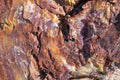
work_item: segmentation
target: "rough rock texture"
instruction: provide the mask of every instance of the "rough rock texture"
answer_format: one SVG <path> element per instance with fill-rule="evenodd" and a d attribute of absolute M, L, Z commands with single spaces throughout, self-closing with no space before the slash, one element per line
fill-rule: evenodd
<path fill-rule="evenodd" d="M 0 80 L 76 80 L 120 80 L 120 0 L 0 0 Z"/>

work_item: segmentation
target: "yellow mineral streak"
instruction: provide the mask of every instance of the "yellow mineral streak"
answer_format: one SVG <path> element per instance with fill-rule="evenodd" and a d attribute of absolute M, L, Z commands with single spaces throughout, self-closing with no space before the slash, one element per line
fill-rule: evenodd
<path fill-rule="evenodd" d="M 95 72 L 104 72 L 104 59 L 101 57 L 99 57 L 95 55 L 94 56 L 88 59 L 88 61 L 87 65 L 78 67 L 77 70 L 78 74 L 84 75 L 88 75 Z"/>
<path fill-rule="evenodd" d="M 61 60 L 62 56 L 59 54 L 61 53 L 59 48 L 57 42 L 51 38 L 49 41 L 49 43 L 47 45 L 49 49 L 52 53 L 54 57 L 59 63 L 59 65 L 63 65 L 63 61 Z"/>
<path fill-rule="evenodd" d="M 94 66 L 95 68 L 96 66 L 97 71 L 102 72 L 104 71 L 104 63 L 105 65 L 104 58 L 103 57 L 99 57 L 95 55 L 89 59 L 89 62 L 93 64 Z"/>
<path fill-rule="evenodd" d="M 47 19 L 52 19 L 53 22 L 59 23 L 59 18 L 55 15 L 51 13 L 51 16 L 48 11 L 49 10 L 43 9 L 42 12 L 42 16 L 40 17 Z"/>
<path fill-rule="evenodd" d="M 73 0 L 67 0 L 67 3 L 70 5 L 74 5 L 75 3 L 75 1 Z"/>

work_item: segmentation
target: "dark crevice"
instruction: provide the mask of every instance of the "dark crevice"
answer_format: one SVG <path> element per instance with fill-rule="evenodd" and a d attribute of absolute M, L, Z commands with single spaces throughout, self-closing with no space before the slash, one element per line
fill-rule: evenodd
<path fill-rule="evenodd" d="M 40 78 L 40 79 L 44 80 L 44 78 L 45 78 L 47 74 L 46 73 L 43 69 L 40 68 L 39 61 L 38 57 L 32 52 L 34 51 L 31 52 L 33 57 L 35 60 L 38 67 L 39 72 L 40 76 L 39 74 Z"/>
<path fill-rule="evenodd" d="M 81 11 L 83 10 L 82 7 L 83 5 L 89 1 L 91 0 L 82 0 L 80 1 L 79 2 L 79 3 L 75 5 L 74 6 L 73 10 L 68 13 L 64 16 L 60 16 L 60 26 L 59 24 L 60 28 L 60 31 L 61 29 L 64 39 L 64 41 L 68 42 L 69 40 L 74 41 L 76 40 L 74 38 L 70 39 L 70 34 L 69 36 L 70 30 L 70 26 L 68 25 L 68 21 L 67 21 L 69 17 L 68 15 L 73 16 L 77 14 Z"/>
<path fill-rule="evenodd" d="M 42 8 L 37 2 L 37 0 L 34 0 L 35 4 L 41 8 L 42 10 Z"/>
<path fill-rule="evenodd" d="M 32 54 L 33 57 L 37 63 L 37 64 L 39 68 L 39 61 L 38 57 L 34 54 Z"/>
<path fill-rule="evenodd" d="M 33 49 L 31 53 L 37 64 L 39 73 L 41 75 L 39 75 L 41 80 L 44 80 L 46 78 L 47 74 L 46 70 L 40 67 L 39 63 L 39 59 L 37 55 L 35 53 L 34 55 Z M 43 32 L 39 33 L 37 31 L 35 32 L 30 32 L 35 36 L 36 36 L 38 43 L 37 47 L 39 51 L 38 52 L 39 55 L 41 48 L 41 38 L 40 37 L 42 33 Z M 42 63 L 45 69 L 46 68 L 47 68 L 45 64 L 43 63 Z M 36 29 L 39 31 L 39 28 Z"/>
<path fill-rule="evenodd" d="M 40 78 L 45 79 L 49 73 L 50 76 L 52 76 L 52 78 L 55 78 L 53 73 L 49 70 L 49 66 L 48 68 L 44 62 L 42 62 L 42 64 L 44 68 L 41 73 L 42 75 L 42 77 Z M 44 75 L 44 76 L 43 77 L 43 75 Z"/>
<path fill-rule="evenodd" d="M 47 74 L 44 70 L 41 70 L 40 73 L 40 79 L 43 80 L 46 78 Z"/>
<path fill-rule="evenodd" d="M 92 55 L 92 54 L 90 50 L 90 46 L 88 42 L 87 44 L 83 46 L 82 50 L 83 54 L 83 56 L 86 62 Z"/>
<path fill-rule="evenodd" d="M 28 66 L 28 73 L 29 71 L 27 78 L 27 80 L 34 80 L 31 76 L 30 67 L 30 63 Z"/>
<path fill-rule="evenodd" d="M 3 28 L 4 24 L 4 23 L 0 23 L 0 27 L 3 31 L 4 27 Z"/>
<path fill-rule="evenodd" d="M 32 25 L 32 22 L 30 20 L 23 17 L 24 15 L 24 5 L 22 5 L 23 8 L 21 16 L 23 19 L 24 21 L 25 19 L 26 23 L 31 23 Z"/>
<path fill-rule="evenodd" d="M 74 6 L 73 10 L 66 14 L 65 16 L 60 16 L 59 14 L 60 18 L 59 16 L 60 20 L 60 24 L 59 24 L 61 32 L 62 32 L 64 39 L 64 41 L 68 42 L 69 40 L 74 41 L 76 40 L 74 38 L 70 38 L 70 26 L 68 24 L 68 17 L 67 15 L 73 16 L 79 13 L 84 9 L 81 7 L 89 1 L 91 0 L 80 0 L 78 4 L 74 5 Z M 92 26 L 87 23 L 86 22 L 87 26 L 86 24 L 81 31 L 82 31 L 81 33 L 83 37 L 84 44 L 81 52 L 83 52 L 83 55 L 86 60 L 86 62 L 88 58 L 92 56 L 92 52 L 90 50 L 90 46 L 89 41 L 90 41 L 93 34 L 94 34 L 93 31 L 94 33 Z M 38 66 L 39 71 L 40 75 L 40 77 L 42 80 L 46 78 L 47 74 L 50 74 L 54 79 L 54 74 L 50 71 L 49 70 L 45 63 L 43 62 L 42 64 L 45 69 L 41 69 L 39 64 L 39 60 L 37 56 L 34 54 L 32 54 L 34 58 L 35 59 Z M 96 80 L 100 80 L 100 78 L 96 76 L 90 75 L 81 75 L 83 76 L 72 77 L 68 79 L 70 80 L 75 79 L 90 78 Z M 37 39 L 39 43 L 38 47 L 39 49 L 39 53 L 41 48 L 41 44 L 40 35 L 37 33 L 33 33 L 37 38 Z M 50 58 L 50 59 L 53 63 L 52 64 L 54 65 L 54 61 L 55 61 L 51 54 L 50 50 L 48 50 L 48 54 Z M 38 30 L 39 32 L 39 27 L 37 28 Z M 41 8 L 37 3 L 36 4 Z M 50 10 L 49 12 L 51 12 Z M 47 70 L 49 71 L 46 71 Z"/>
<path fill-rule="evenodd" d="M 37 52 L 40 52 L 41 48 L 41 41 L 40 37 L 42 33 L 42 31 L 39 35 L 38 32 L 31 32 L 35 37 L 36 35 L 36 37 L 38 41 L 38 46 L 36 47 L 40 50 Z"/>
<path fill-rule="evenodd" d="M 32 54 L 37 64 L 39 72 L 40 76 L 39 74 L 41 80 L 44 80 L 46 77 L 48 73 L 46 70 L 47 69 L 48 70 L 47 66 L 43 63 L 42 62 L 42 66 L 46 69 L 41 68 L 39 64 L 39 60 L 38 56 L 36 56 L 33 52 L 32 50 Z M 30 32 L 35 36 L 36 36 L 38 43 L 37 48 L 39 49 L 38 54 L 40 53 L 41 47 L 41 39 L 40 37 L 42 33 L 43 32 L 39 33 L 38 34 L 39 29 L 38 27 L 37 29 L 38 31 L 34 32 Z"/>
<path fill-rule="evenodd" d="M 31 76 L 30 69 L 29 67 L 28 67 L 28 73 L 27 80 L 30 80 L 30 74 Z M 31 64 L 27 65 L 29 66 Z"/>
<path fill-rule="evenodd" d="M 110 66 L 110 64 L 114 61 L 110 59 L 112 58 L 108 57 L 110 56 L 106 56 L 105 62 L 105 66 L 104 64 L 105 68 L 106 66 Z"/>
<path fill-rule="evenodd" d="M 30 74 L 31 75 L 29 71 L 27 78 L 27 80 L 31 80 Z"/>
<path fill-rule="evenodd" d="M 60 6 L 64 6 L 66 4 L 64 0 L 54 0 L 56 3 L 62 5 Z"/>
<path fill-rule="evenodd" d="M 51 72 L 48 73 L 54 78 L 54 74 Z"/>
<path fill-rule="evenodd" d="M 114 26 L 115 24 L 115 29 L 118 31 L 120 31 L 120 13 L 116 16 Z"/>
<path fill-rule="evenodd" d="M 50 58 L 51 62 L 52 60 L 52 65 L 54 65 L 54 66 L 53 66 L 56 71 L 57 71 L 56 67 L 55 67 L 55 60 L 50 51 L 51 50 L 48 50 L 48 54 Z M 52 76 L 52 78 L 55 78 L 55 75 L 50 71 L 48 74 Z"/>
<path fill-rule="evenodd" d="M 87 59 L 93 55 L 93 52 L 89 51 L 92 50 L 90 48 L 90 44 L 89 44 L 92 37 L 94 33 L 94 30 L 92 26 L 87 23 L 89 22 L 85 21 L 84 20 L 85 25 L 82 29 L 81 32 L 80 32 L 83 37 L 83 42 L 84 44 L 82 49 L 83 55 L 86 61 L 89 60 Z"/>
<path fill-rule="evenodd" d="M 50 59 L 53 63 L 55 61 L 54 58 L 53 58 L 51 53 L 49 49 L 48 51 L 48 54 L 50 58 Z"/>
<path fill-rule="evenodd" d="M 73 16 L 79 13 L 79 12 L 83 10 L 82 6 L 89 1 L 91 0 L 80 0 L 78 4 L 74 6 L 73 10 L 68 13 L 68 15 Z"/>
<path fill-rule="evenodd" d="M 108 2 L 113 5 L 115 5 L 115 3 L 114 2 L 110 0 L 105 0 Z"/>
<path fill-rule="evenodd" d="M 42 66 L 47 70 L 48 68 L 44 62 L 42 62 Z M 47 72 L 49 72 L 48 70 Z M 46 72 L 46 71 L 45 70 L 45 72 Z"/>
<path fill-rule="evenodd" d="M 70 40 L 74 42 L 75 40 L 75 38 L 70 38 Z"/>
<path fill-rule="evenodd" d="M 39 44 L 38 46 L 39 50 L 40 53 L 41 47 L 41 41 L 39 36 L 41 35 L 41 34 L 38 36 L 36 36 Z"/>
<path fill-rule="evenodd" d="M 64 39 L 64 41 L 68 42 L 69 41 L 69 37 L 70 27 L 67 22 L 67 18 L 63 16 L 61 16 L 60 20 L 61 18 L 60 22 L 61 20 L 60 25 L 60 29 L 62 32 Z"/>

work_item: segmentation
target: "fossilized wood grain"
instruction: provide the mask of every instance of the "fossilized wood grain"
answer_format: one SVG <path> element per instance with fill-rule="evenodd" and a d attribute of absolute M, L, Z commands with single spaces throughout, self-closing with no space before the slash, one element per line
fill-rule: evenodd
<path fill-rule="evenodd" d="M 119 70 L 113 73 L 119 72 L 120 52 L 120 4 L 120 0 L 0 0 L 0 80 L 65 80 L 80 79 L 88 78 L 85 80 L 106 80 L 104 79 L 112 80 L 111 75 L 112 68 Z M 118 79 L 120 75 L 118 73 Z M 113 79 L 115 76 L 113 74 Z"/>

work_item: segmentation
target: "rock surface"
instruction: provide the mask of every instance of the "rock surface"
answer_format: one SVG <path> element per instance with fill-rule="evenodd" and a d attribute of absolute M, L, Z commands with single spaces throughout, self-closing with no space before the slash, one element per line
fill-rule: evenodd
<path fill-rule="evenodd" d="M 0 58 L 0 80 L 76 80 L 119 80 L 120 78 L 120 4 L 120 0 L 0 0 Z"/>

